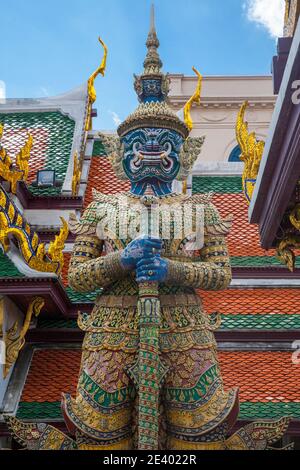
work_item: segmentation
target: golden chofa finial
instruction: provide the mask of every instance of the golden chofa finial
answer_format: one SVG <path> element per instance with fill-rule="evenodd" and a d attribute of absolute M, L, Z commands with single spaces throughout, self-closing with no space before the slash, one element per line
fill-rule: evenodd
<path fill-rule="evenodd" d="M 191 110 L 193 103 L 200 104 L 201 94 L 202 82 L 202 78 L 203 78 L 199 71 L 194 67 L 192 69 L 197 76 L 198 77 L 198 81 L 196 89 L 194 93 L 190 99 L 188 101 L 184 107 L 184 121 L 190 132 L 193 128 L 193 121 L 191 115 Z"/>
<path fill-rule="evenodd" d="M 245 115 L 249 102 L 245 101 L 242 105 L 238 114 L 236 125 L 236 135 L 237 141 L 241 149 L 241 154 L 240 158 L 244 163 L 244 171 L 242 177 L 243 190 L 248 203 L 250 204 L 256 182 L 256 180 L 264 150 L 265 142 L 260 140 L 257 140 L 255 132 L 249 132 L 248 123 L 245 119 Z"/>
<path fill-rule="evenodd" d="M 90 77 L 87 84 L 88 90 L 88 100 L 89 100 L 87 113 L 87 117 L 85 129 L 87 131 L 91 130 L 92 126 L 91 113 L 93 104 L 96 100 L 97 96 L 95 86 L 94 87 L 95 80 L 100 73 L 104 78 L 106 67 L 108 50 L 106 45 L 99 36 L 98 40 L 102 46 L 104 51 L 103 57 L 100 65 Z"/>

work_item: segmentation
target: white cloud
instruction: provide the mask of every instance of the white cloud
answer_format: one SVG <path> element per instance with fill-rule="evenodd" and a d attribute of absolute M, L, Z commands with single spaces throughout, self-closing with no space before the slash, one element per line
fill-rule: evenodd
<path fill-rule="evenodd" d="M 272 37 L 281 37 L 283 34 L 284 19 L 285 7 L 285 0 L 247 0 L 244 6 L 246 10 L 249 21 L 254 22 L 266 28 L 269 33 Z"/>
<path fill-rule="evenodd" d="M 42 95 L 40 96 L 44 97 L 48 97 L 50 96 L 50 92 L 49 92 L 48 88 L 47 88 L 43 86 L 40 87 L 40 92 Z"/>
<path fill-rule="evenodd" d="M 113 121 L 115 125 L 115 126 L 119 126 L 120 125 L 122 121 L 118 114 L 117 113 L 113 111 L 109 111 L 109 113 L 112 117 Z"/>

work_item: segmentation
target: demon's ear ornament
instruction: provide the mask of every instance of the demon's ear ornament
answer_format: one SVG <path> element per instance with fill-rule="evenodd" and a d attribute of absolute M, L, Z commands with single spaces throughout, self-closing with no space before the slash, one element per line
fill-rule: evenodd
<path fill-rule="evenodd" d="M 99 136 L 104 147 L 107 155 L 113 167 L 115 173 L 118 179 L 123 180 L 127 180 L 126 174 L 123 169 L 122 161 L 124 150 L 124 144 L 122 144 L 120 138 L 114 135 L 106 135 L 102 133 L 98 133 L 98 137 Z"/>
<path fill-rule="evenodd" d="M 194 164 L 201 152 L 202 147 L 205 140 L 204 136 L 196 138 L 194 137 L 188 137 L 185 141 L 182 147 L 180 154 L 180 161 L 181 165 L 179 173 L 176 179 L 182 181 L 186 180 Z"/>

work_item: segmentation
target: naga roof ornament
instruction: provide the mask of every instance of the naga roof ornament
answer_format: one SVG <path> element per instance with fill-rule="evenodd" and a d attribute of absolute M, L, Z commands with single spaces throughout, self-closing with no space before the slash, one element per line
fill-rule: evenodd
<path fill-rule="evenodd" d="M 4 338 L 6 349 L 5 359 L 5 363 L 3 369 L 3 377 L 6 378 L 12 366 L 16 361 L 19 355 L 19 353 L 24 346 L 25 342 L 25 337 L 31 323 L 32 317 L 38 317 L 45 303 L 44 298 L 40 297 L 34 297 L 30 302 L 28 306 L 24 322 L 25 323 L 21 326 L 18 321 L 15 321 L 11 328 L 5 333 Z"/>
<path fill-rule="evenodd" d="M 254 190 L 259 169 L 265 146 L 265 142 L 261 140 L 257 140 L 255 132 L 249 132 L 248 123 L 245 119 L 246 110 L 249 104 L 248 101 L 245 101 L 239 111 L 236 124 L 236 137 L 241 149 L 241 154 L 240 158 L 243 163 L 244 161 L 244 169 L 242 177 L 243 191 L 248 203 L 250 203 Z"/>
<path fill-rule="evenodd" d="M 15 195 L 17 188 L 17 181 L 27 181 L 28 177 L 29 169 L 29 160 L 33 143 L 33 139 L 32 135 L 28 133 L 27 140 L 23 146 L 15 156 L 15 164 L 12 159 L 8 154 L 7 150 L 0 144 L 0 177 L 7 181 L 11 183 L 11 192 Z M 1 141 L 4 130 L 4 127 L 0 122 L 0 139 Z"/>
<path fill-rule="evenodd" d="M 54 241 L 50 242 L 48 250 L 46 250 L 45 244 L 40 242 L 39 237 L 36 232 L 32 229 L 13 201 L 9 197 L 5 190 L 1 186 L 0 191 L 0 246 L 5 253 L 10 252 L 11 245 L 10 236 L 13 236 L 18 243 L 20 251 L 25 262 L 30 268 L 40 272 L 61 274 L 64 263 L 63 249 L 69 233 L 68 224 L 61 216 L 62 226 L 58 235 L 56 235 Z"/>

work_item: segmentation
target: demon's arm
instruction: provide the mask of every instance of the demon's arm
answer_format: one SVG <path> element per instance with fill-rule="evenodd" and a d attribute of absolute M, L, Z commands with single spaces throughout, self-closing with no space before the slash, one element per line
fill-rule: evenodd
<path fill-rule="evenodd" d="M 130 242 L 124 249 L 102 256 L 103 240 L 96 235 L 103 232 L 98 228 L 105 225 L 102 223 L 109 214 L 109 208 L 104 204 L 100 204 L 96 202 L 92 202 L 85 211 L 79 223 L 75 216 L 71 216 L 69 222 L 70 230 L 77 235 L 70 262 L 68 277 L 70 287 L 79 292 L 93 292 L 96 288 L 105 287 L 116 281 L 124 278 L 134 271 L 139 260 L 147 258 L 152 254 L 154 249 L 158 254 L 162 247 L 161 240 L 147 237 L 141 237 Z M 103 199 L 103 195 L 97 197 Z"/>
<path fill-rule="evenodd" d="M 166 282 L 171 285 L 180 285 L 189 286 L 206 290 L 219 290 L 226 289 L 229 285 L 232 279 L 229 254 L 227 249 L 226 236 L 229 230 L 231 223 L 230 221 L 222 221 L 216 209 L 210 202 L 205 209 L 204 245 L 201 251 L 199 260 L 190 262 L 168 261 L 168 268 Z"/>
<path fill-rule="evenodd" d="M 91 203 L 84 213 L 79 223 L 74 217 L 71 217 L 69 223 L 71 231 L 77 235 L 70 262 L 68 277 L 70 287 L 76 291 L 81 292 L 91 292 L 100 287 L 105 287 L 117 280 L 121 279 L 126 276 L 128 272 L 121 262 L 121 252 L 114 252 L 108 255 L 102 256 L 103 244 L 103 240 L 99 239 L 96 233 L 98 221 L 96 215 L 98 209 L 96 203 Z"/>
<path fill-rule="evenodd" d="M 102 242 L 95 236 L 86 235 L 77 237 L 74 246 L 70 262 L 68 277 L 70 287 L 76 291 L 81 292 L 91 292 L 100 287 L 106 287 L 115 281 L 124 278 L 128 271 L 122 265 L 120 252 L 115 252 L 101 257 L 102 249 Z"/>

